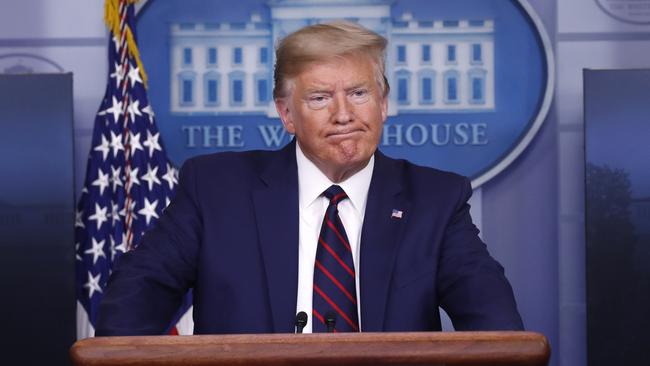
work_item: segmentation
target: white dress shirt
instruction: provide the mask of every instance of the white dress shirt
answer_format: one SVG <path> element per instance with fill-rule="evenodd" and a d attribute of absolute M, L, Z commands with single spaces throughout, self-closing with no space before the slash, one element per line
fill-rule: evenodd
<path fill-rule="evenodd" d="M 296 154 L 298 173 L 299 201 L 299 263 L 297 305 L 296 313 L 303 311 L 308 314 L 308 322 L 302 332 L 312 333 L 312 305 L 314 265 L 321 226 L 329 201 L 322 193 L 333 184 L 339 184 L 349 197 L 338 204 L 339 215 L 344 226 L 351 248 L 355 270 L 357 304 L 359 320 L 361 326 L 359 272 L 360 241 L 369 187 L 374 166 L 374 156 L 371 157 L 367 165 L 361 170 L 341 183 L 333 183 L 306 157 L 297 142 L 296 147 Z"/>

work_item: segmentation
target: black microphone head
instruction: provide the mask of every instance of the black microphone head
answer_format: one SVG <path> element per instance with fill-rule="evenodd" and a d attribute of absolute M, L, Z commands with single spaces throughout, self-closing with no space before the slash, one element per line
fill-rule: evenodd
<path fill-rule="evenodd" d="M 302 328 L 306 325 L 308 320 L 308 316 L 306 312 L 302 311 L 300 311 L 296 316 L 296 326 Z"/>

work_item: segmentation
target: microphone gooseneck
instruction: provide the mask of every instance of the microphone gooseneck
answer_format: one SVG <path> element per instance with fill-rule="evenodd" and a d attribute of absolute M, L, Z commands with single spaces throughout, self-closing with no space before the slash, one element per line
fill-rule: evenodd
<path fill-rule="evenodd" d="M 329 333 L 333 333 L 335 328 L 336 322 L 336 313 L 332 311 L 328 311 L 330 312 L 327 312 L 325 317 L 325 321 L 327 328 L 327 332 Z"/>

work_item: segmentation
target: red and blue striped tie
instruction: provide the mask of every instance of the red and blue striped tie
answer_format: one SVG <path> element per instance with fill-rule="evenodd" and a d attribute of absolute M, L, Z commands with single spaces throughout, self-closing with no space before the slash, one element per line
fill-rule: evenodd
<path fill-rule="evenodd" d="M 359 332 L 356 291 L 355 270 L 351 248 L 345 230 L 338 214 L 337 204 L 348 197 L 340 186 L 332 185 L 322 194 L 330 200 L 321 228 L 315 262 L 313 286 L 313 332 L 328 332 L 327 318 L 336 318 L 334 332 Z"/>

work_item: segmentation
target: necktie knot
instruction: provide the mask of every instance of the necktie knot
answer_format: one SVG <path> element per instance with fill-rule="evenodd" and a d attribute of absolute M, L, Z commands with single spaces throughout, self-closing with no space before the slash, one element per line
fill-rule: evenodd
<path fill-rule="evenodd" d="M 332 185 L 327 189 L 323 192 L 323 195 L 330 200 L 330 204 L 336 205 L 342 200 L 346 198 L 347 198 L 347 194 L 345 192 L 340 186 L 336 185 Z"/>

